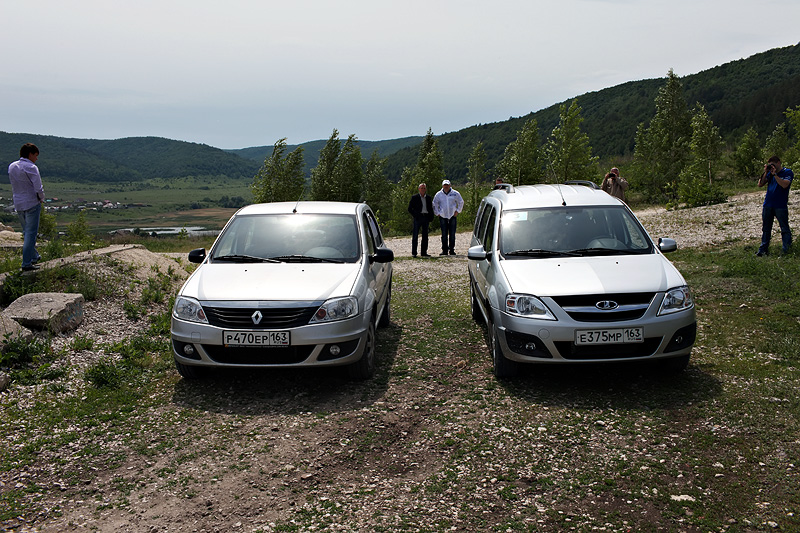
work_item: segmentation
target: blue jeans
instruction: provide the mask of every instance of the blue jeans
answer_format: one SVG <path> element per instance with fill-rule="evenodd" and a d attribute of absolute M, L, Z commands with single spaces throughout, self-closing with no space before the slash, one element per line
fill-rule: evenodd
<path fill-rule="evenodd" d="M 428 251 L 428 244 L 429 222 L 426 215 L 421 215 L 417 217 L 414 217 L 413 221 L 412 242 L 412 255 L 416 257 L 417 253 L 419 236 L 421 229 L 421 252 L 424 256 Z"/>
<path fill-rule="evenodd" d="M 764 206 L 762 209 L 762 241 L 759 250 L 759 254 L 768 253 L 774 219 L 778 220 L 781 232 L 783 253 L 787 253 L 791 247 L 792 241 L 792 235 L 788 220 L 788 208 L 776 208 Z"/>
<path fill-rule="evenodd" d="M 442 253 L 454 252 L 456 230 L 457 224 L 457 217 L 454 216 L 448 219 L 440 217 L 440 225 L 442 233 Z"/>
<path fill-rule="evenodd" d="M 39 225 L 41 209 L 41 204 L 37 204 L 36 206 L 24 211 L 18 212 L 18 216 L 21 224 L 24 241 L 23 246 L 22 267 L 27 267 L 31 266 L 33 262 L 37 261 L 41 258 L 35 248 Z"/>

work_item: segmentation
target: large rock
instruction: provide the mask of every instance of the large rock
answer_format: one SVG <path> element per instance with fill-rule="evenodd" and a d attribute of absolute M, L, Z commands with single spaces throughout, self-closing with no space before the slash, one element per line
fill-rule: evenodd
<path fill-rule="evenodd" d="M 31 293 L 22 296 L 16 300 L 3 311 L 3 315 L 14 320 L 24 327 L 46 330 L 58 333 L 74 329 L 82 322 L 84 313 L 83 305 L 84 299 L 81 294 L 65 293 Z"/>
<path fill-rule="evenodd" d="M 27 340 L 33 338 L 33 333 L 28 329 L 23 327 L 16 321 L 4 315 L 0 314 L 0 345 L 5 345 L 6 342 L 10 340 L 20 339 Z"/>

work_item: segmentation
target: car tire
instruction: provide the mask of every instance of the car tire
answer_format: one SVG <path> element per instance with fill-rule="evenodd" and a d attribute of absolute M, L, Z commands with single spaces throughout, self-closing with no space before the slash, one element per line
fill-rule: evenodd
<path fill-rule="evenodd" d="M 378 327 L 382 328 L 390 326 L 391 321 L 391 313 L 390 309 L 391 299 L 391 283 L 390 283 L 388 291 L 387 299 L 382 312 L 381 317 L 378 323 Z"/>
<path fill-rule="evenodd" d="M 183 378 L 188 380 L 193 379 L 198 379 L 204 377 L 207 369 L 203 367 L 198 366 L 186 365 L 182 364 L 175 360 L 175 365 L 178 372 Z"/>
<path fill-rule="evenodd" d="M 476 323 L 481 324 L 484 322 L 483 314 L 482 314 L 475 292 L 474 286 L 472 282 L 470 282 L 470 290 L 471 310 L 471 314 L 472 318 Z"/>
<path fill-rule="evenodd" d="M 506 379 L 516 376 L 519 370 L 519 364 L 506 358 L 502 350 L 498 337 L 497 330 L 493 324 L 489 324 L 488 327 L 491 353 L 493 362 L 493 372 L 496 378 L 501 379 Z"/>
<path fill-rule="evenodd" d="M 677 357 L 663 360 L 663 364 L 668 371 L 675 373 L 681 373 L 687 369 L 690 361 L 690 353 L 682 356 Z"/>
<path fill-rule="evenodd" d="M 363 353 L 361 358 L 347 367 L 350 379 L 358 381 L 363 381 L 369 379 L 375 374 L 376 368 L 376 330 L 374 322 L 371 319 L 365 338 L 365 344 Z"/>

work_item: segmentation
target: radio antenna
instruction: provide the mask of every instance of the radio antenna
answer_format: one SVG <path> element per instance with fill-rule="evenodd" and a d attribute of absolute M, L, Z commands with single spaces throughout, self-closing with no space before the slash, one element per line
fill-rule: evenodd
<path fill-rule="evenodd" d="M 293 207 L 292 213 L 295 214 L 297 213 L 297 207 L 302 199 L 304 195 L 306 187 L 306 186 L 304 183 L 303 189 L 296 203 L 294 209 Z"/>
<path fill-rule="evenodd" d="M 550 161 L 547 162 L 547 163 L 553 175 L 554 180 L 554 184 L 556 187 L 562 200 L 562 206 L 566 206 L 567 205 L 562 192 L 561 187 L 559 183 L 557 183 L 558 180 L 557 175 L 554 170 Z"/>

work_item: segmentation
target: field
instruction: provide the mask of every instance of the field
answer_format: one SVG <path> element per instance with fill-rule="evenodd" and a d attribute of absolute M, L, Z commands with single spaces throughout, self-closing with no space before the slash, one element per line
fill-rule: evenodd
<path fill-rule="evenodd" d="M 493 377 L 483 327 L 471 320 L 465 254 L 467 235 L 458 235 L 458 257 L 411 259 L 406 238 L 390 241 L 396 253 L 391 326 L 379 331 L 379 372 L 371 382 L 353 384 L 339 371 L 225 372 L 205 381 L 185 381 L 172 368 L 166 321 L 169 306 L 163 293 L 135 316 L 119 302 L 143 306 L 145 290 L 152 291 L 164 277 L 153 270 L 154 281 L 131 282 L 129 272 L 108 273 L 108 296 L 100 290 L 88 324 L 69 336 L 59 336 L 15 378 L 0 407 L 0 526 L 13 531 L 236 531 L 259 532 L 316 531 L 608 531 L 744 532 L 800 530 L 800 301 L 798 253 L 755 258 L 756 243 L 749 235 L 759 198 L 749 197 L 720 206 L 675 212 L 656 211 L 642 215 L 653 235 L 676 236 L 684 246 L 671 256 L 692 286 L 698 307 L 699 337 L 689 369 L 683 374 L 666 373 L 657 365 L 586 366 L 575 368 L 530 368 L 516 380 L 499 381 Z M 130 331 L 124 341 L 109 341 L 112 330 Z M 799 203 L 793 196 L 792 220 L 797 220 Z"/>
<path fill-rule="evenodd" d="M 220 229 L 236 209 L 218 206 L 220 198 L 243 197 L 247 203 L 252 202 L 252 195 L 249 188 L 251 180 L 235 180 L 224 178 L 218 180 L 185 178 L 166 181 L 158 179 L 122 184 L 108 184 L 50 181 L 44 180 L 45 191 L 48 198 L 57 198 L 58 201 L 48 202 L 47 206 L 89 206 L 85 211 L 88 223 L 94 233 L 104 233 L 115 229 L 160 226 L 202 226 L 211 229 Z M 78 212 L 77 208 L 55 211 L 57 225 L 61 230 L 74 220 Z M 106 201 L 131 206 L 117 209 L 98 209 L 90 203 Z M 7 206 L 10 202 L 11 191 L 9 183 L 1 183 L 0 195 Z M 6 223 L 18 228 L 19 224 L 15 215 L 6 215 Z"/>

